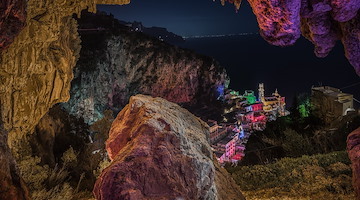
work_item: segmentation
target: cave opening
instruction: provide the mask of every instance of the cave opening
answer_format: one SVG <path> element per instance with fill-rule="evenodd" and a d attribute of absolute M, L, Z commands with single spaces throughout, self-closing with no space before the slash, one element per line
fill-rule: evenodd
<path fill-rule="evenodd" d="M 98 0 L 83 2 L 14 1 L 3 6 L 6 16 L 0 19 L 1 53 L 0 83 L 1 121 L 1 141 L 4 154 L 0 158 L 5 163 L 3 172 L 7 193 L 0 192 L 0 199 L 84 199 L 88 198 L 107 199 L 185 198 L 234 199 L 264 197 L 297 198 L 316 193 L 314 197 L 353 199 L 358 191 L 351 186 L 351 177 L 356 168 L 350 168 L 356 151 L 346 152 L 346 138 L 350 133 L 348 145 L 355 145 L 356 129 L 360 124 L 357 98 L 360 99 L 358 70 L 359 66 L 359 1 L 349 1 L 342 4 L 335 1 L 318 2 L 250 0 L 246 2 L 235 0 L 222 7 L 219 2 L 203 1 L 186 3 L 163 1 L 136 2 L 124 7 L 95 5 L 101 3 L 130 3 L 127 1 Z M 17 164 L 9 153 L 7 140 Z M 284 192 L 295 187 L 299 192 Z M 224 165 L 223 159 L 233 164 Z M 193 191 L 185 186 L 190 184 Z M 295 183 L 303 183 L 302 188 Z"/>

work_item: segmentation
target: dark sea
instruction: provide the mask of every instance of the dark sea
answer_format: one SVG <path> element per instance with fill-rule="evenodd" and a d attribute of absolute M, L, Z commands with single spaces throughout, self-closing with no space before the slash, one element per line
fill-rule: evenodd
<path fill-rule="evenodd" d="M 296 94 L 306 93 L 311 94 L 311 86 L 330 86 L 340 88 L 344 92 L 353 94 L 356 99 L 360 100 L 360 78 L 345 57 L 343 48 L 340 42 L 337 45 L 326 58 L 317 58 L 313 52 L 314 46 L 304 38 L 300 38 L 294 46 L 288 47 L 278 47 L 270 45 L 257 34 L 242 36 L 232 36 L 208 38 L 185 39 L 187 41 L 177 46 L 189 49 L 201 54 L 215 58 L 226 70 L 231 80 L 229 87 L 242 93 L 246 90 L 254 90 L 257 95 L 258 83 L 265 83 L 265 94 L 270 95 L 277 88 L 280 94 L 286 97 L 287 107 L 291 106 L 293 99 Z M 358 108 L 360 105 L 354 101 L 354 106 Z"/>

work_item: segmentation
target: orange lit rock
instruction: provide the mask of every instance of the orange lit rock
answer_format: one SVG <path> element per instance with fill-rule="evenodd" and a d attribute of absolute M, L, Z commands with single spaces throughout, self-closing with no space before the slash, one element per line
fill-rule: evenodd
<path fill-rule="evenodd" d="M 27 3 L 27 15 L 26 26 L 15 39 L 14 41 L 8 48 L 1 52 L 0 59 L 0 99 L 5 127 L 9 132 L 9 141 L 14 141 L 18 137 L 32 130 L 42 117 L 54 104 L 67 101 L 69 97 L 70 83 L 73 77 L 73 69 L 79 56 L 80 46 L 80 40 L 78 36 L 76 22 L 72 17 L 73 13 L 79 14 L 84 9 L 88 8 L 89 11 L 96 11 L 96 5 L 101 3 L 120 4 L 129 3 L 129 0 L 90 0 L 74 1 L 70 0 L 58 1 L 28 0 Z M 12 142 L 8 145 L 13 146 Z"/>
<path fill-rule="evenodd" d="M 239 11 L 241 4 L 242 0 L 221 0 L 221 4 L 224 5 L 225 5 L 225 3 L 226 1 L 232 4 L 234 4 L 234 5 L 237 11 L 238 9 Z"/>
<path fill-rule="evenodd" d="M 167 101 L 161 98 L 154 98 L 142 95 L 130 97 L 130 102 L 119 114 L 113 123 L 106 145 L 109 156 L 113 163 L 104 170 L 96 183 L 93 191 L 95 196 L 98 200 L 137 199 L 215 199 L 221 197 L 214 180 L 225 180 L 216 178 L 216 171 L 212 159 L 212 152 L 208 140 L 209 134 L 208 127 L 204 122 L 176 104 Z M 239 191 L 234 199 L 244 199 Z M 227 181 L 231 181 L 230 177 Z"/>

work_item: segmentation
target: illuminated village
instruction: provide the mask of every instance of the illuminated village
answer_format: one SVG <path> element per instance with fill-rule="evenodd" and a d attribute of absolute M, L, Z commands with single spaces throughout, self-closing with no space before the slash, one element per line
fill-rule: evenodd
<path fill-rule="evenodd" d="M 246 90 L 243 95 L 236 91 L 230 90 L 224 95 L 223 99 L 227 104 L 232 106 L 230 108 L 224 110 L 224 114 L 227 115 L 232 114 L 235 119 L 235 123 L 230 123 L 228 118 L 224 117 L 224 123 L 219 124 L 213 120 L 209 120 L 208 124 L 210 128 L 210 138 L 212 147 L 219 162 L 222 164 L 229 162 L 236 164 L 239 161 L 245 156 L 244 152 L 247 141 L 250 135 L 255 131 L 260 131 L 264 130 L 268 121 L 272 121 L 277 119 L 277 117 L 285 116 L 289 114 L 289 112 L 285 110 L 285 98 L 280 95 L 277 90 L 270 96 L 265 96 L 264 84 L 260 82 L 258 92 L 258 97 L 257 99 L 253 90 Z"/>

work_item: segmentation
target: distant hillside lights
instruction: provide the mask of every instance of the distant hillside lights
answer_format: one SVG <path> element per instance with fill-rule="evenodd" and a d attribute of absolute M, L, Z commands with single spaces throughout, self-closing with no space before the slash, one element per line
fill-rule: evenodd
<path fill-rule="evenodd" d="M 277 90 L 270 96 L 265 96 L 264 83 L 259 83 L 259 99 L 256 98 L 254 91 L 250 90 L 246 90 L 242 96 L 238 91 L 226 90 L 225 95 L 220 98 L 228 106 L 224 110 L 224 123 L 218 125 L 216 121 L 208 120 L 208 124 L 210 127 L 210 140 L 214 151 L 217 158 L 220 163 L 231 162 L 235 164 L 244 157 L 245 144 L 253 131 L 262 131 L 265 129 L 267 121 L 272 121 L 277 119 L 277 117 L 285 116 L 289 114 L 289 112 L 285 110 L 285 98 L 280 95 Z"/>

